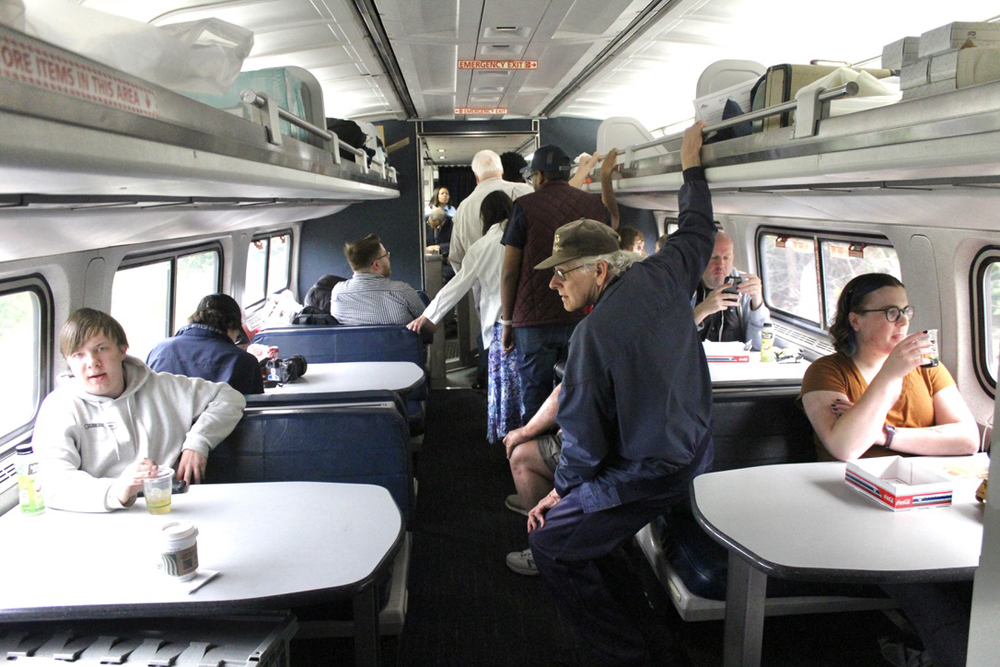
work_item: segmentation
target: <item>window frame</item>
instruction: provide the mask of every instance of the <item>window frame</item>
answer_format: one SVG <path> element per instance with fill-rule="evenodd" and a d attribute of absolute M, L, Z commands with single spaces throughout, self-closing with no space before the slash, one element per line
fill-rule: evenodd
<path fill-rule="evenodd" d="M 26 276 L 0 280 L 0 296 L 29 292 L 35 295 L 39 303 L 38 340 L 37 338 L 39 364 L 38 373 L 38 385 L 34 411 L 26 422 L 9 432 L 0 434 L 0 459 L 4 458 L 13 451 L 14 445 L 26 439 L 25 436 L 32 431 L 40 406 L 53 387 L 52 378 L 54 367 L 53 348 L 55 341 L 53 328 L 54 316 L 54 301 L 49 284 L 41 274 L 31 274 Z"/>
<path fill-rule="evenodd" d="M 176 316 L 176 301 L 177 263 L 180 258 L 205 252 L 215 252 L 218 258 L 218 273 L 215 293 L 221 292 L 225 273 L 225 252 L 221 242 L 217 241 L 210 243 L 125 256 L 119 264 L 112 277 L 112 285 L 119 271 L 150 265 L 166 261 L 170 261 L 170 283 L 168 287 L 168 311 L 165 323 L 166 336 L 170 337 L 175 333 L 172 329 Z"/>
<path fill-rule="evenodd" d="M 992 376 L 989 370 L 987 324 L 989 317 L 987 308 L 989 295 L 984 288 L 984 281 L 986 274 L 993 266 L 1000 263 L 1000 246 L 988 245 L 980 249 L 975 256 L 970 269 L 969 280 L 970 309 L 972 314 L 973 362 L 974 373 L 980 385 L 989 396 L 995 399 L 997 388 L 997 379 Z M 998 361 L 998 371 L 1000 371 L 1000 361 Z"/>
<path fill-rule="evenodd" d="M 764 259 L 762 250 L 763 236 L 768 235 L 795 237 L 812 240 L 815 245 L 814 249 L 818 280 L 817 286 L 820 321 L 818 327 L 815 322 L 781 309 L 768 301 L 764 290 L 764 302 L 772 313 L 780 314 L 783 320 L 817 335 L 828 336 L 830 323 L 827 319 L 827 302 L 823 253 L 823 242 L 850 243 L 863 243 L 867 245 L 887 247 L 898 253 L 888 237 L 877 234 L 822 232 L 765 225 L 757 228 L 755 235 L 755 243 L 756 265 L 763 281 L 765 274 Z"/>
<path fill-rule="evenodd" d="M 254 242 L 267 240 L 267 249 L 264 255 L 265 260 L 262 274 L 264 282 L 263 287 L 263 297 L 251 303 L 241 304 L 245 310 L 249 310 L 265 302 L 273 292 L 268 290 L 268 283 L 270 272 L 270 244 L 273 237 L 288 236 L 289 252 L 285 285 L 282 289 L 290 289 L 292 284 L 292 275 L 294 252 L 295 237 L 293 228 L 288 228 L 280 230 L 270 231 L 254 235 L 247 246 L 247 253 Z M 246 269 L 244 269 L 243 283 L 243 292 L 247 292 Z M 248 261 L 245 266 L 250 266 Z"/>

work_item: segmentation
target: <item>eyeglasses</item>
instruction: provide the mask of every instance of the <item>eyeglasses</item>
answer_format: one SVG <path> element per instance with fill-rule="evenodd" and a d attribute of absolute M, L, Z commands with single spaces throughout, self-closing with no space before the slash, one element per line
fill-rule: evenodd
<path fill-rule="evenodd" d="M 578 269 L 588 266 L 588 264 L 582 264 L 575 267 L 568 269 L 564 269 L 554 268 L 553 271 L 556 277 L 558 277 L 561 281 L 565 281 L 568 274 Z"/>
<path fill-rule="evenodd" d="M 526 183 L 531 183 L 533 176 L 539 172 L 531 171 L 530 172 L 526 172 L 524 175 L 524 179 Z"/>
<path fill-rule="evenodd" d="M 881 309 L 870 309 L 859 311 L 860 313 L 883 312 L 888 322 L 893 323 L 899 320 L 900 316 L 905 316 L 909 322 L 912 320 L 915 312 L 913 307 L 908 305 L 907 307 L 901 308 L 894 306 Z"/>
<path fill-rule="evenodd" d="M 377 261 L 383 258 L 390 258 L 391 260 L 391 252 L 387 251 L 384 255 L 378 257 L 373 261 Z"/>

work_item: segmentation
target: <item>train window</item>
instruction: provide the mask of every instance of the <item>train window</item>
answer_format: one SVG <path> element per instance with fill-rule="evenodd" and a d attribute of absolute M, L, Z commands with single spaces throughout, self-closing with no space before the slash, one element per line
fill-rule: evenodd
<path fill-rule="evenodd" d="M 884 241 L 877 243 L 872 239 L 852 239 L 764 232 L 759 235 L 759 255 L 765 301 L 771 308 L 799 319 L 820 329 L 828 329 L 836 314 L 836 303 L 842 289 L 852 278 L 863 273 L 876 272 L 888 273 L 900 278 L 900 267 L 897 252 Z"/>
<path fill-rule="evenodd" d="M 888 273 L 901 280 L 901 272 L 897 253 L 892 247 L 864 242 L 834 241 L 820 240 L 823 263 L 823 285 L 825 299 L 827 322 L 832 323 L 836 313 L 837 300 L 844 286 L 855 276 L 867 273 Z"/>
<path fill-rule="evenodd" d="M 287 287 L 289 282 L 291 259 L 291 235 L 288 231 L 283 233 L 254 239 L 248 249 L 245 287 L 243 297 L 243 305 L 247 306 L 263 300 L 266 295 L 275 293 Z"/>
<path fill-rule="evenodd" d="M 816 257 L 816 241 L 812 238 L 766 233 L 760 236 L 760 262 L 765 301 L 772 307 L 812 323 L 821 327 L 818 291 L 819 280 Z"/>
<path fill-rule="evenodd" d="M 998 352 L 1000 348 L 1000 261 L 994 260 L 989 264 L 985 273 L 982 287 L 986 302 L 986 314 L 985 321 L 986 329 L 985 342 L 986 346 L 985 355 L 989 374 L 995 384 L 997 380 Z"/>
<path fill-rule="evenodd" d="M 28 429 L 47 387 L 44 383 L 49 372 L 47 351 L 50 347 L 47 311 L 41 288 L 25 286 L 24 280 L 12 290 L 8 284 L 0 287 L 7 289 L 0 293 L 0 348 L 8 352 L 4 366 L 7 379 L 0 388 L 0 402 L 5 407 L 0 413 L 0 443 L 6 442 Z"/>
<path fill-rule="evenodd" d="M 219 291 L 220 268 L 219 253 L 215 251 L 206 251 L 177 257 L 177 280 L 176 284 L 174 318 L 172 332 L 187 324 L 188 318 L 195 310 L 200 300 L 205 296 Z"/>
<path fill-rule="evenodd" d="M 973 279 L 971 292 L 974 309 L 975 325 L 973 329 L 975 338 L 974 342 L 976 374 L 984 388 L 991 393 L 995 392 L 1000 371 L 1000 361 L 997 356 L 1000 351 L 1000 247 L 987 247 L 974 259 L 972 275 Z"/>
<path fill-rule="evenodd" d="M 195 309 L 199 300 L 206 295 L 220 290 L 221 260 L 219 251 L 214 249 L 155 259 L 143 258 L 143 263 L 121 268 L 116 272 L 112 289 L 111 313 L 122 325 L 129 339 L 130 354 L 143 359 L 156 344 L 172 334 L 187 322 L 187 318 Z"/>

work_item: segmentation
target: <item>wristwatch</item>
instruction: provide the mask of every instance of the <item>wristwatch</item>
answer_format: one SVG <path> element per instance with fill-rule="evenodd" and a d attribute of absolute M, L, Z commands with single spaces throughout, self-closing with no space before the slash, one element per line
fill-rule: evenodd
<path fill-rule="evenodd" d="M 891 449 L 891 445 L 894 437 L 896 433 L 896 428 L 888 423 L 884 423 L 883 430 L 885 434 L 885 442 L 883 446 L 887 449 Z"/>

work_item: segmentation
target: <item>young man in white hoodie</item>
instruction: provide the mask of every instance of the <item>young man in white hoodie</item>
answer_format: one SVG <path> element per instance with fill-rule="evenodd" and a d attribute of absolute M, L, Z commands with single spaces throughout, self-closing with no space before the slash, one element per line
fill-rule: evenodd
<path fill-rule="evenodd" d="M 198 483 L 204 476 L 209 452 L 230 433 L 241 418 L 245 404 L 244 396 L 226 384 L 151 371 L 141 360 L 127 356 L 128 342 L 122 327 L 111 315 L 86 307 L 73 313 L 60 332 L 60 349 L 71 372 L 60 376 L 61 385 L 46 397 L 36 418 L 33 441 L 41 457 L 41 471 L 46 503 L 51 507 L 73 511 L 106 512 L 133 506 L 144 479 L 153 475 L 159 466 L 175 466 L 177 479 Z"/>

